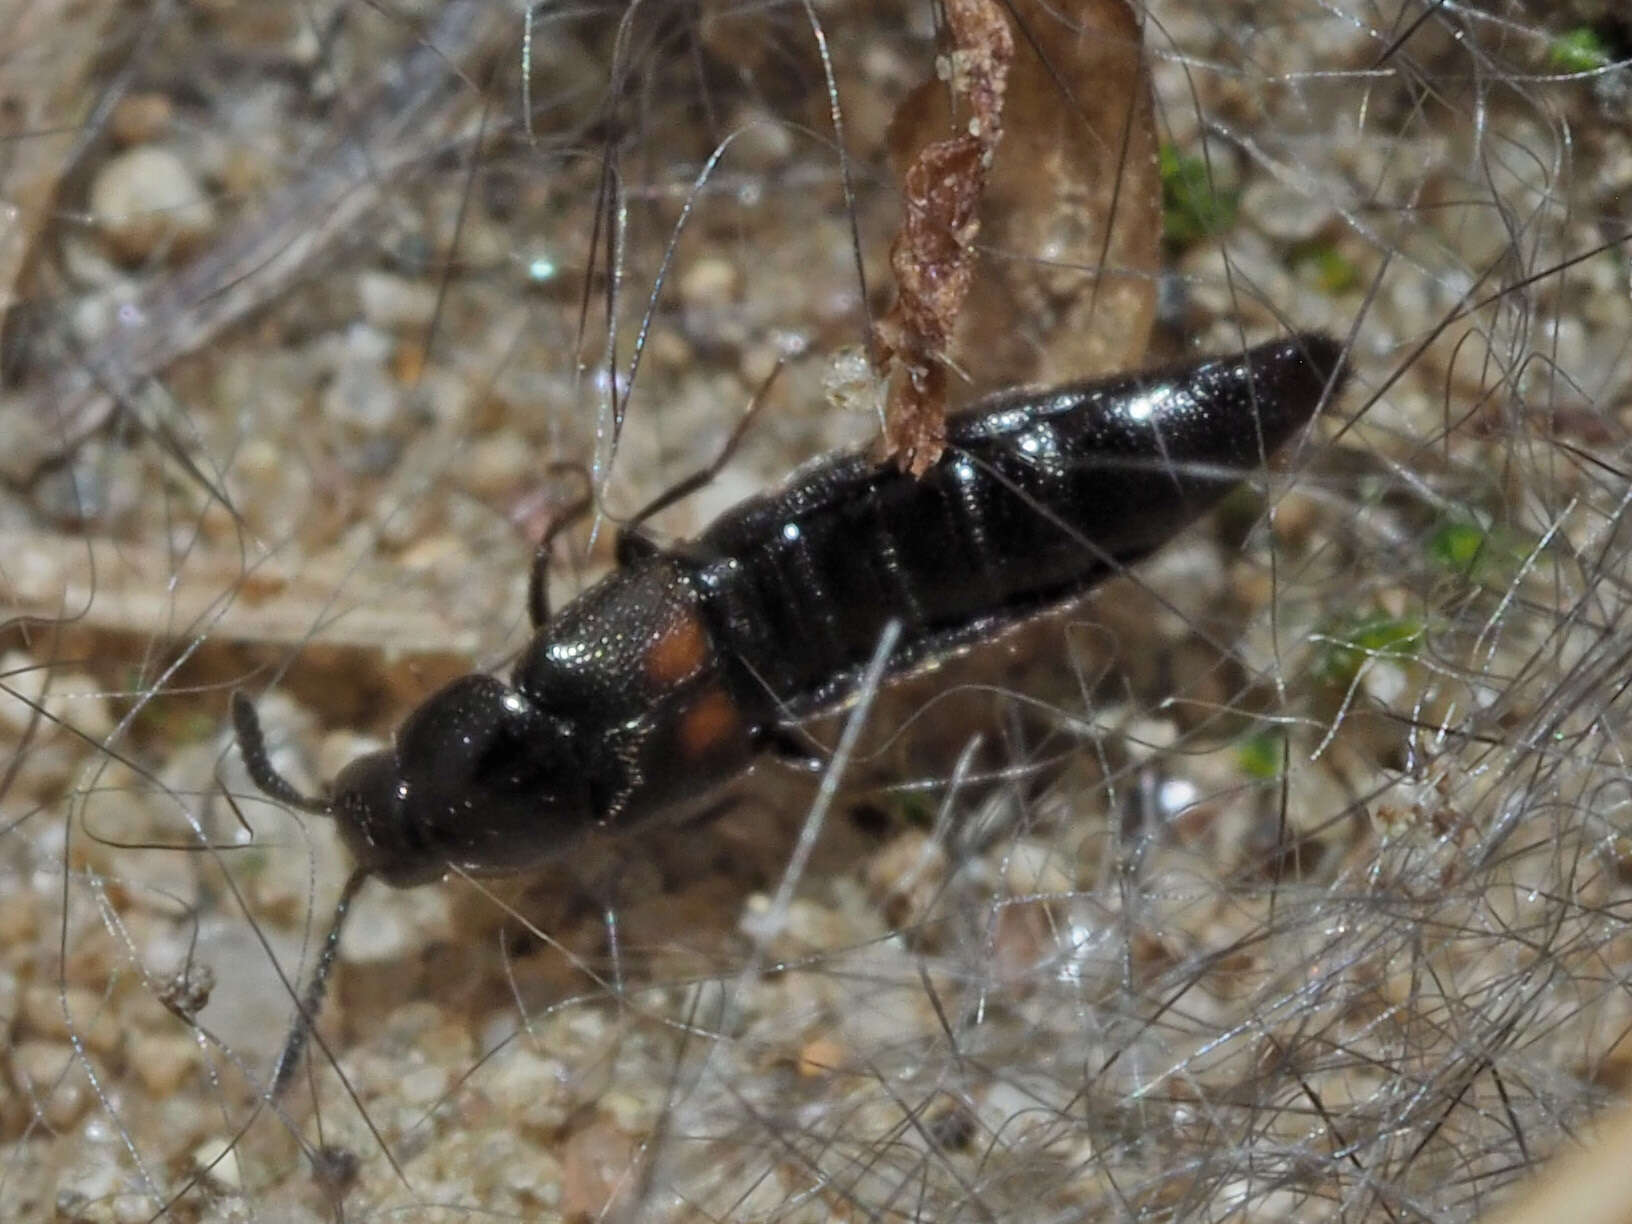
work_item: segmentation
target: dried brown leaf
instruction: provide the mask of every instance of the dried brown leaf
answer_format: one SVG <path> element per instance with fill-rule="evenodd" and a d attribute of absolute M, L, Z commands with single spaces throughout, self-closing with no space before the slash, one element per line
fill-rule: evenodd
<path fill-rule="evenodd" d="M 950 111 L 943 124 L 913 128 L 918 149 L 905 175 L 902 227 L 891 247 L 891 263 L 897 282 L 897 301 L 878 325 L 876 358 L 882 371 L 893 362 L 901 367 L 891 386 L 886 409 L 885 448 L 907 470 L 919 475 L 937 460 L 944 446 L 947 380 L 944 365 L 948 344 L 971 286 L 981 203 L 993 157 L 1003 133 L 1003 103 L 1014 44 L 1007 20 L 995 0 L 948 0 L 945 11 L 953 49 L 946 58 L 952 106 L 968 116 L 962 133 L 944 136 L 954 123 Z M 925 86 L 944 98 L 946 86 Z"/>
<path fill-rule="evenodd" d="M 1138 17 L 1125 0 L 1011 0 L 1015 44 L 1001 100 L 1001 143 L 990 141 L 991 165 L 983 168 L 978 189 L 953 177 L 963 165 L 946 150 L 929 157 L 929 148 L 973 140 L 966 135 L 938 141 L 964 112 L 960 92 L 937 80 L 918 87 L 899 107 L 891 133 L 892 153 L 903 172 L 908 219 L 891 255 L 902 297 L 881 325 L 881 350 L 910 353 L 892 391 L 887 443 L 897 455 L 894 413 L 911 414 L 911 439 L 933 450 L 946 403 L 1017 383 L 1065 381 L 1134 367 L 1142 360 L 1154 318 L 1161 235 L 1161 195 L 1154 110 Z M 947 364 L 966 377 L 949 387 Z M 889 330 L 904 315 L 905 338 Z M 929 234 L 908 238 L 914 220 Z M 959 258 L 929 244 L 934 235 Z M 902 250 L 922 257 L 905 268 Z"/>
<path fill-rule="evenodd" d="M 968 370 L 976 393 L 1025 382 L 1050 383 L 1117 372 L 1141 365 L 1153 326 L 1161 255 L 1162 208 L 1154 105 L 1139 18 L 1124 0 L 1011 0 L 1019 31 L 1007 102 L 1007 131 L 989 180 L 982 215 L 982 258 L 951 349 L 954 360 Z"/>

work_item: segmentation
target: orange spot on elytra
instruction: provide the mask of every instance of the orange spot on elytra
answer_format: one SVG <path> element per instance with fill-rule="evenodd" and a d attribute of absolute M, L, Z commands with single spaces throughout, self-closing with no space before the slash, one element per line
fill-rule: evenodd
<path fill-rule="evenodd" d="M 659 686 L 668 686 L 679 682 L 694 674 L 705 662 L 707 645 L 702 624 L 695 615 L 687 614 L 670 626 L 648 648 L 644 662 L 648 677 Z"/>
<path fill-rule="evenodd" d="M 740 717 L 734 702 L 722 689 L 712 688 L 703 693 L 682 716 L 679 735 L 682 747 L 688 756 L 701 756 L 716 746 L 740 726 Z"/>

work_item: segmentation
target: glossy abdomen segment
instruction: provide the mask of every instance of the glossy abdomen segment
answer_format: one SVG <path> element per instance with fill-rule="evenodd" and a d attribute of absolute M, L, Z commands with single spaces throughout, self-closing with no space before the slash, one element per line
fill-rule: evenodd
<path fill-rule="evenodd" d="M 804 471 L 780 491 L 744 502 L 715 521 L 691 546 L 701 565 L 695 576 L 719 651 L 737 662 L 744 683 L 759 690 L 748 701 L 772 698 L 784 717 L 804 715 L 840 697 L 871 654 L 886 621 L 897 618 L 905 629 L 893 664 L 902 667 L 1070 597 L 1156 548 L 1254 470 L 1311 417 L 1341 367 L 1341 349 L 1328 337 L 1304 336 L 1265 344 L 1240 355 L 1106 381 L 990 396 L 949 422 L 948 451 L 921 479 L 856 454 L 830 459 Z"/>

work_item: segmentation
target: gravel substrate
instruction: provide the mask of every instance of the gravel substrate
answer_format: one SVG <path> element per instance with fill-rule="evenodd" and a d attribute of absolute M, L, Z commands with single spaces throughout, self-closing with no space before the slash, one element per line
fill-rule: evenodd
<path fill-rule="evenodd" d="M 485 2 L 40 4 L 0 35 L 0 196 L 0 936 L 0 1215 L 17 1220 L 948 1220 L 1467 1219 L 1483 1214 L 1629 1083 L 1632 854 L 1624 706 L 1632 228 L 1629 28 L 1604 5 L 1409 6 L 1383 23 L 1375 3 L 1152 1 L 1142 9 L 1169 200 L 1158 276 L 1122 269 L 1156 314 L 1148 360 L 1219 351 L 1297 329 L 1345 337 L 1354 377 L 1304 442 L 1174 546 L 1076 606 L 879 694 L 830 804 L 813 777 L 762 766 L 715 822 L 602 845 L 528 877 L 363 891 L 345 934 L 310 1073 L 276 1106 L 260 1098 L 349 866 L 334 829 L 259 798 L 229 744 L 227 695 L 253 694 L 282 772 L 310 793 L 450 676 L 504 666 L 528 638 L 524 604 L 533 543 L 593 471 L 603 515 L 560 550 L 550 589 L 557 607 L 609 566 L 615 522 L 714 456 L 773 369 L 771 398 L 727 471 L 657 522 L 678 537 L 815 455 L 874 436 L 871 390 L 844 370 L 892 292 L 887 250 L 899 216 L 889 126 L 907 92 L 936 71 L 935 14 L 927 4 L 833 3 L 549 8 Z M 1075 303 L 1077 230 L 1054 247 L 986 251 Z M 1014 341 L 1057 360 L 1077 342 L 1028 315 Z M 824 33 L 847 159 L 841 168 L 814 19 Z M 616 207 L 603 195 L 605 142 L 617 143 Z M 1104 105 L 1061 84 L 1060 107 Z"/>

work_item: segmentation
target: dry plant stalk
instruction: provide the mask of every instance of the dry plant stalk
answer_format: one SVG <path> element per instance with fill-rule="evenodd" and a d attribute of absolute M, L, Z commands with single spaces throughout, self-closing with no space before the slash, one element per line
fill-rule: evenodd
<path fill-rule="evenodd" d="M 905 174 L 903 223 L 890 251 L 898 298 L 875 329 L 875 363 L 882 374 L 897 360 L 902 372 L 891 383 L 886 410 L 885 449 L 907 471 L 919 476 L 936 462 L 944 448 L 947 380 L 945 356 L 974 272 L 974 243 L 980 232 L 979 209 L 997 145 L 1002 137 L 1003 101 L 1014 50 L 1013 34 L 996 0 L 947 0 L 945 11 L 953 49 L 943 62 L 950 64 L 948 85 L 955 101 L 968 109 L 967 131 L 923 145 Z"/>
<path fill-rule="evenodd" d="M 1154 319 L 1162 217 L 1154 106 L 1139 17 L 1125 0 L 1013 0 L 1004 6 L 1006 74 L 992 90 L 993 73 L 969 74 L 970 57 L 954 50 L 952 81 L 926 81 L 900 103 L 890 133 L 892 159 L 902 170 L 907 212 L 891 253 L 900 297 L 877 328 L 880 371 L 895 357 L 903 367 L 889 390 L 885 449 L 918 472 L 940 454 L 948 402 L 1016 384 L 1059 382 L 1135 368 L 1143 358 Z M 974 114 L 973 132 L 947 137 L 965 108 Z M 968 387 L 950 388 L 948 366 L 957 368 Z M 976 242 L 1002 256 L 977 261 Z M 984 92 L 966 102 L 975 80 L 989 83 Z"/>

